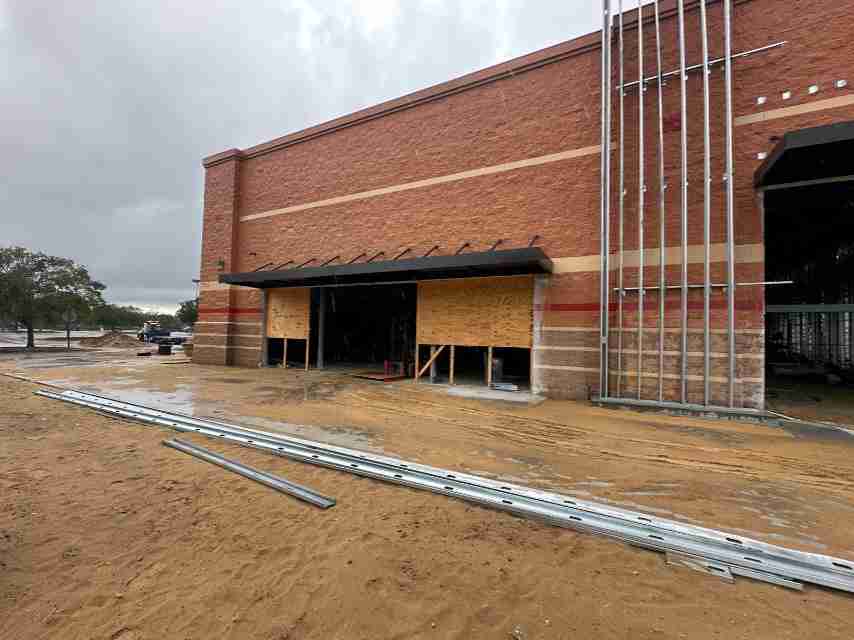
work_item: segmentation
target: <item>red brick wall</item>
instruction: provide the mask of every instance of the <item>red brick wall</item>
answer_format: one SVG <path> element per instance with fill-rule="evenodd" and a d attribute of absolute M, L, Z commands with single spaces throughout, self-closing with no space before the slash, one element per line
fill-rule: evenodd
<path fill-rule="evenodd" d="M 319 263 L 340 255 L 342 261 L 383 251 L 388 258 L 411 246 L 415 256 L 438 244 L 442 253 L 452 253 L 467 241 L 475 251 L 487 249 L 500 237 L 504 248 L 526 245 L 534 235 L 552 258 L 595 255 L 599 250 L 599 154 L 242 222 L 243 216 L 599 144 L 600 56 L 595 34 L 403 98 L 242 152 L 230 151 L 207 159 L 202 282 L 213 283 L 220 272 L 247 271 L 269 262 L 299 264 L 313 258 Z M 786 46 L 735 62 L 735 117 L 850 94 L 832 87 L 835 80 L 846 77 L 854 57 L 849 6 L 817 0 L 754 0 L 735 4 L 734 52 L 743 51 L 786 39 Z M 581 398 L 597 390 L 596 331 L 565 331 L 599 326 L 597 271 L 554 275 L 542 295 L 540 344 L 544 347 L 580 347 L 576 349 L 545 349 L 534 357 L 539 365 L 538 386 L 550 394 Z M 854 118 L 854 107 L 849 106 L 735 127 L 736 244 L 762 244 L 762 214 L 751 182 L 759 151 L 771 151 L 777 136 L 794 129 Z M 680 244 L 679 125 L 679 80 L 673 76 L 665 88 L 665 161 L 667 181 L 665 224 L 668 247 Z M 689 245 L 702 244 L 702 85 L 699 73 L 689 79 Z M 712 242 L 723 242 L 723 78 L 720 66 L 712 72 Z M 644 95 L 646 114 L 645 166 L 646 170 L 645 248 L 658 247 L 656 87 L 652 84 Z M 257 292 L 202 288 L 201 321 L 252 320 L 260 329 L 260 299 Z M 626 249 L 637 249 L 637 90 L 626 95 L 626 184 L 624 241 Z M 761 287 L 737 292 L 737 325 L 742 346 L 761 356 L 764 296 Z M 662 24 L 664 69 L 678 66 L 676 21 L 669 18 Z M 722 54 L 722 4 L 709 5 L 712 57 Z M 637 79 L 637 36 L 631 25 L 626 25 L 626 81 Z M 698 10 L 688 11 L 688 61 L 700 61 Z M 230 362 L 228 353 L 241 351 L 240 362 L 259 357 L 248 349 L 213 349 L 213 345 L 199 355 L 206 361 Z M 762 405 L 762 383 L 740 384 L 740 404 Z M 760 261 L 737 265 L 737 281 L 763 280 L 764 270 Z M 619 151 L 613 151 L 612 246 L 618 243 L 616 170 Z M 665 325 L 672 330 L 680 326 L 677 293 L 667 297 Z M 712 329 L 723 329 L 726 319 L 723 294 L 713 295 Z M 702 293 L 691 293 L 690 328 L 702 327 Z M 762 359 L 746 357 L 739 367 L 749 379 L 762 378 Z M 646 76 L 654 73 L 654 30 L 646 27 Z M 648 295 L 644 325 L 651 330 L 657 326 L 657 297 Z M 637 300 L 628 295 L 623 326 L 637 326 Z M 713 282 L 724 282 L 724 263 L 713 264 Z M 702 282 L 702 265 L 690 265 L 690 281 Z M 658 268 L 649 266 L 644 272 L 647 283 L 657 284 Z M 637 269 L 625 269 L 626 287 L 637 283 Z M 679 266 L 667 267 L 668 283 L 679 282 Z M 645 336 L 646 348 L 655 349 L 655 332 Z M 713 391 L 720 402 L 726 386 L 718 383 Z M 617 101 L 614 93 L 614 140 L 617 135 Z M 784 102 L 779 94 L 791 89 L 794 98 Z M 822 88 L 816 96 L 806 91 L 813 83 Z M 238 333 L 233 325 L 210 325 L 228 328 L 223 334 Z M 657 372 L 657 358 L 643 367 Z M 759 95 L 768 96 L 766 105 L 755 104 Z M 666 369 L 678 372 L 678 357 Z M 692 382 L 690 400 L 700 400 Z M 558 344 L 571 334 L 574 345 Z M 619 322 L 612 304 L 612 327 Z"/>

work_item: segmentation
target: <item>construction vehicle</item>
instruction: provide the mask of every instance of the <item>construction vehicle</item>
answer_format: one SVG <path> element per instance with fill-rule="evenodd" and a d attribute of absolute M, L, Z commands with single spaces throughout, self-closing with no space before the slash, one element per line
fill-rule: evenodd
<path fill-rule="evenodd" d="M 142 329 L 137 332 L 137 337 L 140 342 L 159 344 L 182 344 L 186 341 L 186 337 L 172 336 L 170 331 L 162 328 L 160 322 L 155 320 L 144 321 Z"/>

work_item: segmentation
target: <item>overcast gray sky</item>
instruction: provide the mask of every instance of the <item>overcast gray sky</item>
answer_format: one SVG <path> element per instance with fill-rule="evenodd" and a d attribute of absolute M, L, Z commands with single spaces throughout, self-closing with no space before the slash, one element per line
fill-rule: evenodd
<path fill-rule="evenodd" d="M 108 287 L 105 295 L 110 302 L 169 309 L 195 294 L 191 280 L 198 275 L 203 191 L 202 157 L 232 147 L 246 147 L 597 29 L 600 21 L 598 0 L 267 0 L 100 1 L 0 0 L 0 175 L 0 245 L 16 244 L 78 260 Z"/>

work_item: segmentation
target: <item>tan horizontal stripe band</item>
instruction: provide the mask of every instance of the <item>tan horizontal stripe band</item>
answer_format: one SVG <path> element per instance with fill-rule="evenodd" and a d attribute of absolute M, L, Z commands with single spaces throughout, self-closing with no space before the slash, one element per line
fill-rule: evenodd
<path fill-rule="evenodd" d="M 573 158 L 596 154 L 600 152 L 601 145 L 597 145 L 496 165 L 490 166 L 438 177 L 405 183 L 326 199 L 239 217 L 240 222 L 245 222 L 290 213 L 366 199 L 379 196 L 482 176 L 495 174 L 549 163 Z"/>
<path fill-rule="evenodd" d="M 736 329 L 735 334 L 764 336 L 765 330 L 763 329 Z M 710 329 L 710 334 L 723 335 L 728 335 L 728 329 Z M 664 327 L 665 333 L 681 333 L 683 329 L 676 327 Z M 638 334 L 638 327 L 624 327 L 622 331 L 629 334 Z M 704 333 L 704 329 L 700 328 L 689 328 L 686 333 L 693 334 L 700 334 Z M 645 333 L 653 333 L 658 334 L 659 328 L 648 328 L 643 329 Z M 609 332 L 619 334 L 621 330 L 619 327 L 613 327 Z"/>
<path fill-rule="evenodd" d="M 588 272 L 599 272 L 601 263 L 599 253 L 594 255 L 552 258 L 554 274 Z M 735 245 L 735 258 L 737 263 L 759 263 L 764 261 L 764 246 L 760 243 Z M 682 250 L 680 246 L 665 247 L 665 265 L 682 265 Z M 688 245 L 688 264 L 700 264 L 704 262 L 704 244 Z M 726 243 L 715 243 L 710 245 L 710 262 L 726 262 Z M 660 250 L 656 248 L 648 248 L 644 250 L 644 267 L 653 267 L 660 265 Z M 623 268 L 639 267 L 640 252 L 636 250 L 623 251 Z M 613 253 L 610 258 L 611 271 L 619 270 L 619 253 Z"/>
<path fill-rule="evenodd" d="M 742 126 L 787 117 L 846 106 L 854 105 L 854 93 L 813 102 L 790 106 L 738 117 L 734 121 L 735 126 Z"/>
<path fill-rule="evenodd" d="M 738 383 L 763 383 L 765 379 L 757 377 L 750 377 L 738 378 L 734 379 Z M 729 379 L 723 376 L 710 376 L 708 381 L 718 383 L 727 383 Z M 684 377 L 688 381 L 698 382 L 704 380 L 703 375 L 696 375 L 690 374 Z M 641 377 L 648 378 L 653 378 L 657 379 L 660 374 L 656 371 L 644 371 Z M 622 374 L 622 378 L 632 378 L 637 377 L 637 371 L 624 370 Z M 681 374 L 669 374 L 665 373 L 662 377 L 669 380 L 682 380 Z M 613 369 L 609 369 L 609 375 L 613 377 L 619 376 L 619 372 Z"/>
<path fill-rule="evenodd" d="M 540 331 L 597 333 L 601 330 L 597 327 L 543 326 L 539 328 Z M 764 329 L 736 329 L 735 334 L 754 335 L 764 335 Z M 675 328 L 667 327 L 663 330 L 667 333 L 681 333 L 682 328 Z M 728 330 L 724 329 L 711 329 L 710 334 L 728 334 Z M 704 332 L 704 329 L 688 328 L 688 334 L 700 334 Z M 625 327 L 622 331 L 632 334 L 637 334 L 637 328 Z M 659 329 L 655 328 L 644 328 L 645 333 L 658 333 Z M 610 333 L 620 333 L 621 329 L 618 327 L 611 327 Z"/>
<path fill-rule="evenodd" d="M 200 292 L 205 291 L 211 291 L 228 290 L 235 285 L 213 281 L 208 281 L 206 282 L 200 282 L 198 287 Z"/>
<path fill-rule="evenodd" d="M 535 364 L 533 368 L 536 369 L 542 369 L 557 370 L 587 373 L 600 373 L 598 368 L 579 367 L 556 365 Z"/>
<path fill-rule="evenodd" d="M 764 360 L 764 355 L 759 353 L 736 354 L 737 359 L 749 359 Z M 659 352 L 656 348 L 650 348 L 643 351 L 645 356 L 658 356 Z M 729 354 L 721 352 L 710 352 L 710 358 L 728 358 Z M 682 355 L 681 351 L 671 350 L 665 350 L 664 353 L 665 356 L 677 357 Z M 704 357 L 704 353 L 697 351 L 690 351 L 686 354 L 691 358 Z M 631 354 L 635 355 L 638 353 L 636 349 L 622 349 L 623 355 Z M 619 349 L 610 349 L 608 353 L 615 354 L 619 353 Z"/>

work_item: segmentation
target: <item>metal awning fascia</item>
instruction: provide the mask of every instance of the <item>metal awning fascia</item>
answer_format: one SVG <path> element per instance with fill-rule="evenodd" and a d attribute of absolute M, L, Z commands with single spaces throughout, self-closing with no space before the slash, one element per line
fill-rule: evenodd
<path fill-rule="evenodd" d="M 366 263 L 297 268 L 278 271 L 266 271 L 220 274 L 219 283 L 259 288 L 274 288 L 363 284 L 471 277 L 518 275 L 550 273 L 553 267 L 552 262 L 539 247 L 526 248 L 442 256 L 435 256 L 403 260 L 390 260 Z"/>
<path fill-rule="evenodd" d="M 803 148 L 837 143 L 854 141 L 854 121 L 848 121 L 803 129 L 786 133 L 756 171 L 754 175 L 754 186 L 758 188 L 769 186 L 776 182 L 769 177 L 773 169 L 783 162 L 786 155 Z"/>

